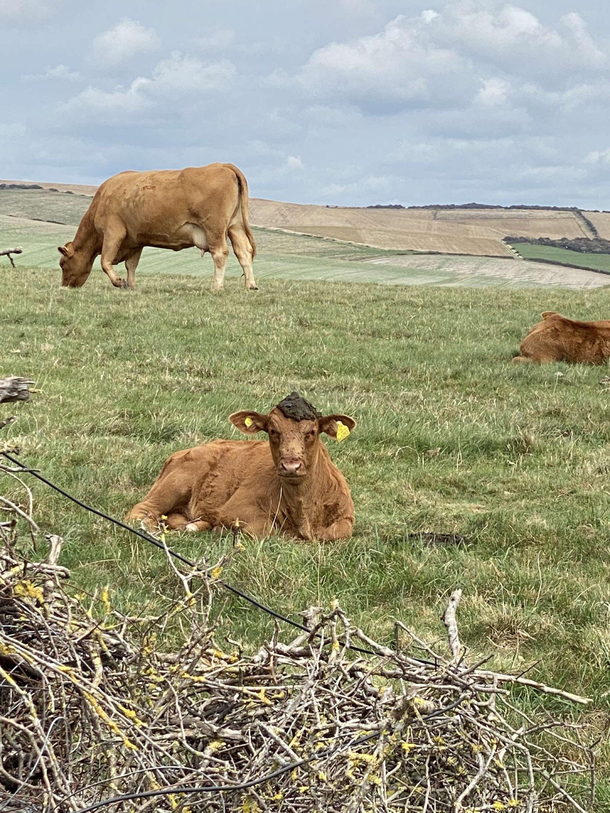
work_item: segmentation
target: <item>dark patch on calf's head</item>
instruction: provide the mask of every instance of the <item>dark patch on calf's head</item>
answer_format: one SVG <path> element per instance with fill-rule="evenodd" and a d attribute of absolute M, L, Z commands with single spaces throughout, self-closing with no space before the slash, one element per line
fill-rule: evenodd
<path fill-rule="evenodd" d="M 309 420 L 314 421 L 323 416 L 311 403 L 302 397 L 295 391 L 294 391 L 277 404 L 276 408 L 281 411 L 285 417 L 296 421 Z"/>

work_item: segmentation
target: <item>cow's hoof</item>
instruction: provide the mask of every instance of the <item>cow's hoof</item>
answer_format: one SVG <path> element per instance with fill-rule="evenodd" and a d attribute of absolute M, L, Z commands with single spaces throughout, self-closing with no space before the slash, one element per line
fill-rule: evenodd
<path fill-rule="evenodd" d="M 121 281 L 121 288 L 124 289 L 131 289 L 132 287 L 127 280 L 123 279 Z"/>
<path fill-rule="evenodd" d="M 199 529 L 197 523 L 192 522 L 194 523 L 189 523 L 185 526 L 184 530 L 188 532 L 197 532 Z"/>
<path fill-rule="evenodd" d="M 259 290 L 259 287 L 256 285 L 250 285 L 252 286 L 248 286 L 248 290 L 255 290 L 253 291 Z"/>

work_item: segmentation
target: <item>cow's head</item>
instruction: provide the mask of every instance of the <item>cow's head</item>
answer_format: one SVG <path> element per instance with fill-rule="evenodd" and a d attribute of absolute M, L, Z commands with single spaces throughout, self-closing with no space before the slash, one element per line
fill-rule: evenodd
<path fill-rule="evenodd" d="M 335 439 L 342 440 L 356 427 L 356 421 L 347 415 L 337 414 L 322 416 L 310 403 L 294 392 L 282 401 L 267 414 L 250 411 L 239 411 L 229 417 L 230 422 L 243 433 L 252 435 L 264 430 L 268 435 L 271 452 L 279 477 L 286 482 L 298 482 L 307 476 L 315 466 L 321 444 L 319 438 L 320 434 L 325 433 Z"/>
<path fill-rule="evenodd" d="M 67 287 L 82 287 L 88 278 L 93 266 L 93 258 L 88 257 L 86 252 L 75 250 L 74 244 L 70 241 L 64 246 L 57 247 L 60 254 L 60 267 L 62 271 L 62 286 Z"/>

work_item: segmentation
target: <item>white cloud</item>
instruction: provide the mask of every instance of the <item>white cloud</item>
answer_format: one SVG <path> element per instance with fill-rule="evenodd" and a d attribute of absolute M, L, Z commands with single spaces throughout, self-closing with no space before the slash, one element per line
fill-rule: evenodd
<path fill-rule="evenodd" d="M 65 65 L 61 63 L 51 68 L 47 68 L 42 74 L 31 74 L 23 75 L 22 78 L 25 81 L 42 81 L 52 79 L 54 79 L 74 82 L 80 80 L 80 73 L 76 71 L 72 71 Z"/>
<path fill-rule="evenodd" d="M 63 3 L 63 0 L 0 0 L 0 18 L 10 22 L 21 23 L 36 23 L 41 22 L 46 19 L 58 10 Z"/>
<path fill-rule="evenodd" d="M 592 151 L 587 155 L 583 161 L 583 163 L 587 164 L 596 165 L 610 165 L 610 148 L 605 148 L 607 149 L 596 151 Z"/>
<path fill-rule="evenodd" d="M 333 42 L 315 51 L 297 76 L 297 83 L 309 94 L 319 98 L 348 100 L 371 112 L 394 112 L 395 108 L 439 107 L 460 106 L 473 99 L 490 107 L 500 107 L 525 83 L 538 85 L 547 93 L 565 92 L 576 76 L 599 72 L 610 67 L 610 48 L 608 43 L 592 36 L 579 13 L 564 14 L 556 27 L 546 26 L 532 12 L 511 3 L 492 8 L 483 0 L 461 0 L 447 4 L 441 13 L 429 8 L 416 17 L 398 16 L 377 33 L 342 42 Z M 277 72 L 266 78 L 269 84 L 278 87 L 294 85 L 295 78 Z"/>
<path fill-rule="evenodd" d="M 448 5 L 436 21 L 437 25 L 435 36 L 438 42 L 442 42 L 472 59 L 484 59 L 496 65 L 502 65 L 511 73 L 526 73 L 531 77 L 538 74 L 561 76 L 578 69 L 601 68 L 608 65 L 608 54 L 596 45 L 580 15 L 573 13 L 560 18 L 560 28 L 545 27 L 532 12 L 512 4 L 506 4 L 496 11 L 489 10 L 478 0 L 465 0 Z"/>
<path fill-rule="evenodd" d="M 304 166 L 303 162 L 300 156 L 295 156 L 291 155 L 287 157 L 286 165 L 288 169 L 304 170 Z"/>
<path fill-rule="evenodd" d="M 512 86 L 510 82 L 501 78 L 493 77 L 488 79 L 484 79 L 482 83 L 482 87 L 477 95 L 476 100 L 484 105 L 492 107 L 505 103 Z"/>
<path fill-rule="evenodd" d="M 347 97 L 375 104 L 390 101 L 425 105 L 462 97 L 469 80 L 467 66 L 458 52 L 438 45 L 431 40 L 426 31 L 427 27 L 437 20 L 427 12 L 416 18 L 398 17 L 386 25 L 381 32 L 344 43 L 334 42 L 315 51 L 301 72 L 300 81 L 307 91 L 318 96 Z"/>
<path fill-rule="evenodd" d="M 225 59 L 215 62 L 205 63 L 197 58 L 175 52 L 168 58 L 160 61 L 153 71 L 153 80 L 151 86 L 152 92 L 169 93 L 180 93 L 222 91 L 229 88 L 237 72 L 233 63 Z"/>
<path fill-rule="evenodd" d="M 103 123 L 112 124 L 117 120 L 114 116 L 119 116 L 119 121 L 124 121 L 125 118 L 136 117 L 145 110 L 153 106 L 152 102 L 145 94 L 145 89 L 150 86 L 152 80 L 140 77 L 133 81 L 128 88 L 118 87 L 115 91 L 108 92 L 91 86 L 86 89 L 71 99 L 62 107 L 62 111 L 69 113 L 78 119 L 89 119 L 91 114 L 109 116 Z"/>
<path fill-rule="evenodd" d="M 235 33 L 232 29 L 224 28 L 218 28 L 210 35 L 201 37 L 196 40 L 196 44 L 202 51 L 209 52 L 224 51 L 232 45 L 235 39 Z"/>
<path fill-rule="evenodd" d="M 92 44 L 93 60 L 103 66 L 113 68 L 122 64 L 141 54 L 157 50 L 162 46 L 155 29 L 145 27 L 139 22 L 126 18 L 121 21 L 111 28 L 95 37 Z"/>
<path fill-rule="evenodd" d="M 82 120 L 88 120 L 94 115 L 104 114 L 112 118 L 104 123 L 138 117 L 145 111 L 152 111 L 161 104 L 167 105 L 168 101 L 190 95 L 195 97 L 224 91 L 228 89 L 236 73 L 235 66 L 227 60 L 209 63 L 204 63 L 193 57 L 175 52 L 168 58 L 161 60 L 153 69 L 151 78 L 141 77 L 134 79 L 128 87 L 120 86 L 111 91 L 105 90 L 91 86 L 71 99 L 63 106 L 63 110 Z"/>

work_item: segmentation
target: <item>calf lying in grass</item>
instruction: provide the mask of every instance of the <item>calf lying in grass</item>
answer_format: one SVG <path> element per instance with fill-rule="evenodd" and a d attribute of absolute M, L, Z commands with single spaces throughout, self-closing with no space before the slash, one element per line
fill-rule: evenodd
<path fill-rule="evenodd" d="M 168 528 L 201 531 L 233 527 L 237 523 L 251 535 L 259 538 L 275 530 L 302 539 L 336 540 L 350 537 L 354 521 L 354 507 L 347 481 L 334 464 L 320 438 L 322 432 L 340 441 L 357 425 L 350 416 L 335 414 L 324 417 L 294 391 L 267 414 L 250 411 L 235 412 L 228 420 L 242 432 L 251 436 L 261 431 L 268 433 L 269 440 L 255 442 L 219 440 L 171 455 L 145 499 L 133 508 L 127 519 L 144 521 L 148 526 L 157 526 L 164 516 Z"/>
<path fill-rule="evenodd" d="M 573 363 L 602 364 L 610 357 L 610 321 L 606 320 L 587 322 L 568 319 L 555 312 L 542 312 L 543 321 L 532 327 L 520 345 L 520 354 L 513 359 L 514 363 L 530 362 L 539 363 L 548 363 L 562 361 Z"/>

